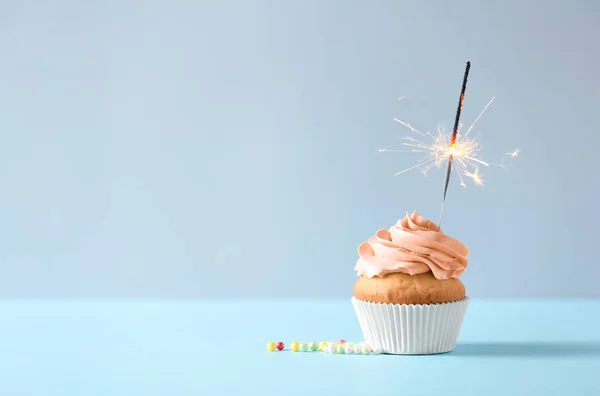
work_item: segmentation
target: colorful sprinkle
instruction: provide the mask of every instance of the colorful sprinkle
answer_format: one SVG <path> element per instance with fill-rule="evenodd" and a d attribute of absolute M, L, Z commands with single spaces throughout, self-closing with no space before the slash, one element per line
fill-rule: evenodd
<path fill-rule="evenodd" d="M 290 349 L 294 352 L 298 352 L 299 348 L 299 343 L 295 341 L 290 344 Z"/>
<path fill-rule="evenodd" d="M 291 342 L 289 348 L 291 351 L 296 352 L 321 351 L 325 353 L 338 354 L 359 354 L 368 355 L 372 353 L 377 356 L 382 353 L 381 347 L 372 347 L 367 341 L 362 341 L 359 343 L 348 342 L 344 339 L 340 339 L 339 342 L 324 341 L 318 343 L 313 341 L 308 343 L 299 343 L 295 341 Z M 282 351 L 286 348 L 283 342 L 269 342 L 266 348 L 270 351 Z"/>

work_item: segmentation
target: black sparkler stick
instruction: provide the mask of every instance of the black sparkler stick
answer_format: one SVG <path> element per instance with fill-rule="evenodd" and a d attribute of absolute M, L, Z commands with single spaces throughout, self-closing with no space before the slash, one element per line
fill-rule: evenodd
<path fill-rule="evenodd" d="M 459 122 L 463 104 L 466 88 L 468 76 L 470 69 L 470 62 L 467 62 L 463 79 L 461 93 L 459 99 L 451 141 L 450 148 L 455 146 L 457 137 Z M 439 225 L 437 226 L 441 229 L 442 220 L 443 218 L 444 206 L 448 188 L 453 160 L 453 156 L 451 153 L 449 157 L 445 181 L 444 191 L 441 211 Z"/>

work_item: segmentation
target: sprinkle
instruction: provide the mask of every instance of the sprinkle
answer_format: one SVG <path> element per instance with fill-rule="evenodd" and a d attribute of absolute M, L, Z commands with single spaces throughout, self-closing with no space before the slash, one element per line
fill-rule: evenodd
<path fill-rule="evenodd" d="M 325 341 L 317 343 L 313 341 L 308 343 L 299 343 L 295 341 L 290 343 L 290 350 L 294 352 L 321 351 L 325 353 L 336 354 L 359 354 L 368 355 L 372 353 L 377 356 L 382 353 L 381 347 L 373 347 L 366 341 L 362 341 L 359 343 L 348 342 L 344 339 L 340 339 L 339 342 Z M 270 351 L 281 351 L 285 349 L 285 346 L 283 342 L 269 342 L 266 348 Z"/>
<path fill-rule="evenodd" d="M 290 349 L 294 352 L 298 352 L 299 348 L 299 343 L 295 341 L 290 344 Z"/>

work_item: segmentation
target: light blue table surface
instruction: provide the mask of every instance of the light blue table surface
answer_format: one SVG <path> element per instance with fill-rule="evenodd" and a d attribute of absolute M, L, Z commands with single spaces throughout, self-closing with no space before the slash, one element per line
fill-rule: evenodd
<path fill-rule="evenodd" d="M 267 341 L 300 342 L 345 339 L 359 342 L 361 335 L 350 300 L 232 301 L 158 300 L 4 301 L 0 303 L 0 396 L 37 395 L 103 395 L 295 395 L 600 395 L 600 300 L 473 300 L 467 313 L 457 348 L 449 354 L 430 356 L 354 356 L 317 353 L 267 352 Z"/>

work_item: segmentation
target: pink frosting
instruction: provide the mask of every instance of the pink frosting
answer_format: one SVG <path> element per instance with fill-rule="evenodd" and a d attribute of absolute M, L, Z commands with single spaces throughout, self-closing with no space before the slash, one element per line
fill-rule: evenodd
<path fill-rule="evenodd" d="M 379 229 L 374 236 L 359 246 L 358 251 L 360 257 L 355 268 L 358 274 L 371 278 L 375 276 L 384 276 L 385 274 L 399 272 L 414 275 L 431 271 L 436 279 L 443 280 L 453 278 L 458 278 L 467 266 L 468 248 L 461 242 L 446 235 L 432 222 L 414 212 L 409 216 L 408 214 L 389 230 Z"/>

